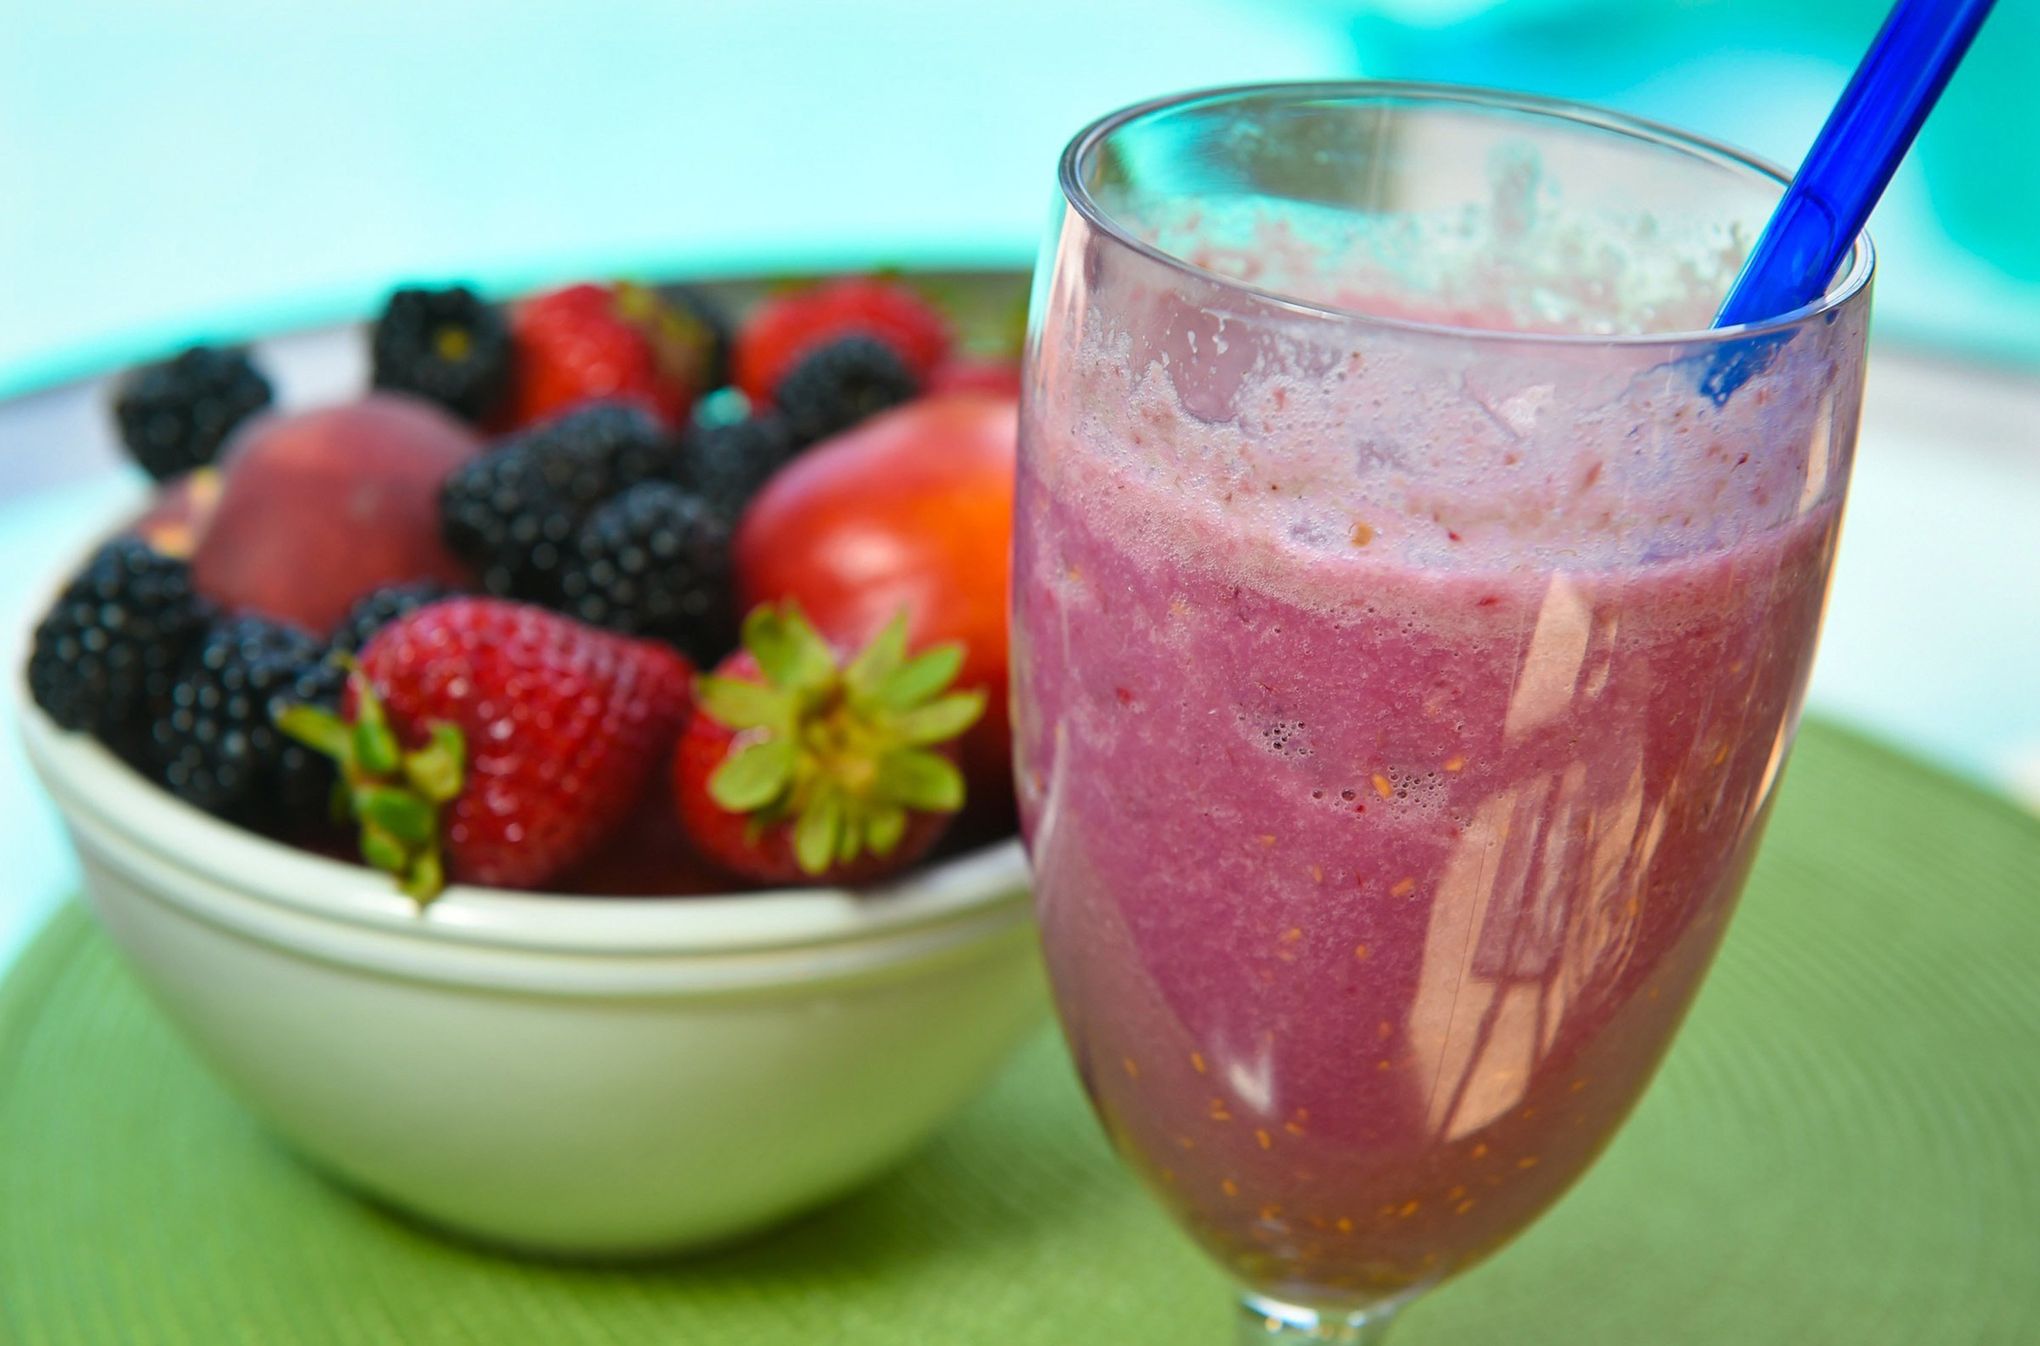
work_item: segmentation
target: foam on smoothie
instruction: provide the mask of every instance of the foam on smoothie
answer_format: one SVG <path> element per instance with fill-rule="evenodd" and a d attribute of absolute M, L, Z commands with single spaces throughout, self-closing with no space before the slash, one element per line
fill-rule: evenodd
<path fill-rule="evenodd" d="M 1411 587 L 1563 571 L 1591 586 L 1719 555 L 1831 504 L 1840 448 L 1852 438 L 1829 427 L 1853 419 L 1857 388 L 1822 350 L 1802 349 L 1756 377 L 1724 407 L 1697 394 L 1698 359 L 1679 345 L 1467 340 L 1459 336 L 1353 324 L 1344 349 L 1327 349 L 1325 317 L 1235 319 L 1152 261 L 1091 261 L 1092 292 L 1066 330 L 1044 334 L 1043 355 L 1055 401 L 1044 420 L 1064 431 L 1035 452 L 1037 468 L 1128 537 L 1330 613 L 1351 606 L 1386 565 Z M 1661 283 L 1639 309 L 1689 322 L 1733 270 L 1734 252 L 1654 254 Z M 1285 247 L 1254 251 L 1262 283 L 1326 268 L 1319 250 L 1288 220 L 1261 223 L 1256 237 L 1279 234 Z M 1515 259 L 1571 256 L 1594 225 L 1554 214 L 1526 230 L 1509 251 Z M 1615 322 L 1600 281 L 1583 285 L 1568 331 Z M 1504 284 L 1493 252 L 1462 257 L 1461 295 Z M 1377 249 L 1347 255 L 1349 277 L 1385 285 Z M 1652 615 L 1676 621 L 1677 577 L 1650 578 L 1666 597 Z M 1474 326 L 1506 329 L 1517 320 L 1504 306 L 1476 312 Z M 1427 594 L 1418 605 L 1427 623 L 1457 610 Z M 1408 300 L 1376 303 L 1409 317 Z"/>
<path fill-rule="evenodd" d="M 1285 201 L 1275 207 L 1259 196 L 1131 196 L 1117 204 L 1121 217 L 1140 239 L 1209 273 L 1308 303 L 1421 322 L 1523 332 L 1623 335 L 1704 330 L 1754 240 L 1742 221 L 1723 217 L 1665 219 L 1637 201 L 1585 205 L 1568 201 L 1533 152 L 1521 146 L 1501 146 L 1485 165 L 1462 169 L 1485 177 L 1485 199 L 1477 203 L 1379 214 L 1353 211 L 1345 202 Z"/>

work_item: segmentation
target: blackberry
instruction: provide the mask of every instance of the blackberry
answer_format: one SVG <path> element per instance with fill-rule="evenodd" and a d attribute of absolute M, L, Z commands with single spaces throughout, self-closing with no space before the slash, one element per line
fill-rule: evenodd
<path fill-rule="evenodd" d="M 777 385 L 774 399 L 800 445 L 810 444 L 847 429 L 878 412 L 910 400 L 919 392 L 918 381 L 897 353 L 883 342 L 864 336 L 848 336 L 820 347 L 797 361 Z"/>
<path fill-rule="evenodd" d="M 279 735 L 273 780 L 277 789 L 271 804 L 260 807 L 272 829 L 298 831 L 335 824 L 333 795 L 339 777 L 333 759 L 286 735 Z M 308 704 L 336 712 L 340 711 L 347 675 L 345 668 L 325 656 L 315 663 L 303 666 L 285 689 L 271 699 L 272 727 L 274 710 L 284 704 Z"/>
<path fill-rule="evenodd" d="M 545 604 L 558 600 L 558 574 L 582 521 L 600 504 L 637 482 L 673 479 L 676 451 L 666 431 L 643 408 L 613 402 L 590 405 L 536 426 L 456 470 L 443 485 L 440 499 L 442 532 L 450 548 L 476 567 L 486 593 Z"/>
<path fill-rule="evenodd" d="M 300 629 L 255 616 L 240 616 L 216 621 L 188 659 L 153 730 L 152 747 L 159 778 L 175 794 L 207 812 L 250 826 L 276 828 L 323 812 L 335 778 L 330 761 L 281 734 L 272 719 L 275 706 L 303 700 L 337 710 L 345 675 L 340 668 L 326 662 L 326 648 Z"/>
<path fill-rule="evenodd" d="M 499 311 L 462 285 L 440 289 L 406 287 L 393 293 L 371 333 L 372 381 L 375 387 L 407 392 L 429 399 L 471 422 L 479 423 L 495 411 L 510 389 L 512 348 L 508 325 Z"/>
<path fill-rule="evenodd" d="M 679 647 L 702 666 L 710 665 L 728 650 L 733 636 L 729 526 L 699 498 L 668 482 L 645 482 L 632 487 L 591 515 L 577 535 L 574 553 L 562 574 L 563 609 L 581 621 L 630 634 L 660 639 Z"/>
<path fill-rule="evenodd" d="M 187 563 L 158 553 L 136 537 L 125 536 L 106 543 L 66 586 L 35 630 L 28 667 L 28 682 L 35 703 L 64 729 L 88 732 L 128 756 L 157 708 L 165 702 L 183 659 L 204 630 L 208 608 L 194 593 Z"/>
<path fill-rule="evenodd" d="M 685 434 L 680 446 L 678 472 L 680 484 L 704 501 L 710 509 L 732 525 L 767 479 L 794 454 L 793 434 L 781 416 L 768 412 L 725 424 L 696 424 Z"/>
<path fill-rule="evenodd" d="M 384 626 L 421 608 L 456 595 L 457 590 L 435 581 L 427 580 L 380 588 L 358 600 L 333 631 L 330 643 L 334 650 L 350 654 L 358 653 Z"/>
<path fill-rule="evenodd" d="M 116 389 L 113 412 L 123 441 L 133 459 L 158 481 L 213 463 L 225 438 L 246 418 L 272 402 L 273 389 L 242 349 L 196 346 L 168 360 L 143 366 L 131 372 Z"/>

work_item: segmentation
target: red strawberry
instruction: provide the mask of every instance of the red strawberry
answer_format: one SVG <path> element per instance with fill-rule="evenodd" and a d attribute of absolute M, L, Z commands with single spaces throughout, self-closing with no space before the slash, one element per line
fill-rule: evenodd
<path fill-rule="evenodd" d="M 918 380 L 924 380 L 951 349 L 953 335 L 944 315 L 906 285 L 881 279 L 852 277 L 833 280 L 773 297 L 760 306 L 738 333 L 733 358 L 735 383 L 755 402 L 770 401 L 780 380 L 805 354 L 837 338 L 856 333 L 873 337 L 894 349 Z"/>
<path fill-rule="evenodd" d="M 614 398 L 638 403 L 673 428 L 682 424 L 694 399 L 707 388 L 718 335 L 700 318 L 667 304 L 651 291 L 632 284 L 601 285 L 583 283 L 540 295 L 515 305 L 511 319 L 515 375 L 505 429 L 520 428 L 591 400 Z"/>
<path fill-rule="evenodd" d="M 766 883 L 864 883 L 910 865 L 929 850 L 964 801 L 964 780 L 954 761 L 952 741 L 984 713 L 985 693 L 947 691 L 964 659 L 961 645 L 939 645 L 907 658 L 905 616 L 893 622 L 846 666 L 795 606 L 754 608 L 744 623 L 744 649 L 726 659 L 714 675 L 696 679 L 697 708 L 673 756 L 675 809 L 688 836 L 704 857 L 735 874 Z"/>
<path fill-rule="evenodd" d="M 607 896 L 665 897 L 715 894 L 730 891 L 730 878 L 697 855 L 677 821 L 668 772 L 656 769 L 627 821 L 579 862 L 547 882 L 549 890 L 564 893 Z"/>
<path fill-rule="evenodd" d="M 286 732 L 338 761 L 348 801 L 361 826 L 362 854 L 371 864 L 398 874 L 405 891 L 426 902 L 449 880 L 524 889 L 544 884 L 579 860 L 625 822 L 686 716 L 689 664 L 668 648 L 607 633 L 535 607 L 488 598 L 458 598 L 427 606 L 383 628 L 367 645 L 351 675 L 342 716 L 302 704 L 282 711 L 278 722 Z"/>

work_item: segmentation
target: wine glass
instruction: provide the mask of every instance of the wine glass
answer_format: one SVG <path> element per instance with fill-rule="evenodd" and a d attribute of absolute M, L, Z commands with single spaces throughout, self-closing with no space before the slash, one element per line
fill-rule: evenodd
<path fill-rule="evenodd" d="M 1859 413 L 1873 254 L 1866 238 L 1820 302 L 1762 324 L 1709 332 L 1709 318 L 1782 187 L 1780 172 L 1733 150 L 1664 127 L 1575 104 L 1455 88 L 1353 83 L 1236 88 L 1163 100 L 1109 115 L 1080 134 L 1061 160 L 1062 211 L 1036 277 L 1023 408 L 1014 601 L 1017 774 L 1047 962 L 1067 1043 L 1105 1130 L 1158 1200 L 1241 1287 L 1243 1340 L 1375 1341 L 1400 1304 L 1503 1246 L 1582 1175 L 1640 1096 L 1702 980 L 1746 876 L 1795 727 L 1826 593 Z M 1755 372 L 1731 394 L 1708 375 L 1729 357 Z"/>

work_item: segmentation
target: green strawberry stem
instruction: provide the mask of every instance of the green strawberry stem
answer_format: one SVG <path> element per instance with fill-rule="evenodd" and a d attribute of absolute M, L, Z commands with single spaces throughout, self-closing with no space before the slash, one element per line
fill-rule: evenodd
<path fill-rule="evenodd" d="M 304 703 L 278 707 L 273 718 L 281 731 L 337 763 L 340 778 L 336 788 L 336 809 L 360 824 L 360 851 L 367 864 L 397 876 L 401 890 L 425 907 L 444 889 L 446 878 L 441 839 L 441 812 L 463 789 L 466 755 L 463 734 L 451 724 L 436 721 L 427 727 L 428 741 L 421 748 L 405 750 L 389 722 L 387 711 L 366 674 L 347 661 L 355 711 L 351 722 L 331 711 Z"/>
<path fill-rule="evenodd" d="M 983 690 L 949 691 L 965 657 L 961 644 L 939 644 L 909 658 L 904 611 L 846 665 L 794 604 L 756 607 L 745 619 L 741 640 L 758 664 L 763 682 L 714 674 L 695 679 L 698 711 L 734 734 L 728 755 L 708 780 L 708 794 L 722 809 L 749 817 L 755 835 L 778 825 L 790 828 L 795 861 L 811 877 L 867 854 L 883 858 L 899 846 L 912 813 L 954 813 L 964 805 L 965 786 L 961 771 L 940 749 L 982 717 L 987 699 Z"/>

